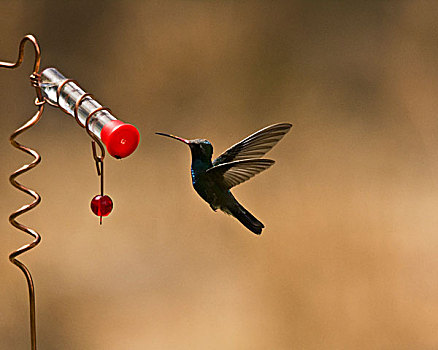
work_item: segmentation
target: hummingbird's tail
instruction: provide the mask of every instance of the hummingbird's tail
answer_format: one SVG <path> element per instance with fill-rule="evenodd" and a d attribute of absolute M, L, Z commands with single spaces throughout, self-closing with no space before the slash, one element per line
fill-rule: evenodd
<path fill-rule="evenodd" d="M 239 220 L 244 226 L 254 233 L 258 235 L 262 234 L 262 230 L 265 226 L 239 203 L 234 199 L 234 203 L 228 208 L 232 216 Z"/>

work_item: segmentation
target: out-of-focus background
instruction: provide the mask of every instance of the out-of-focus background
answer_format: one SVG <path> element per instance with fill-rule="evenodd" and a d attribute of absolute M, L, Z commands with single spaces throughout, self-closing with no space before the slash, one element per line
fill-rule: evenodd
<path fill-rule="evenodd" d="M 48 105 L 39 124 L 18 139 L 41 152 L 43 164 L 19 179 L 44 197 L 40 207 L 19 219 L 42 233 L 42 244 L 22 258 L 33 274 L 36 285 L 38 346 L 44 349 L 438 349 L 438 3 L 417 1 L 379 2 L 331 2 L 302 0 L 272 3 L 264 1 L 109 1 L 105 2 L 7 1 L 0 2 L 0 60 L 15 60 L 20 39 L 29 32 L 37 36 L 42 50 L 42 68 L 54 66 L 92 93 L 119 118 L 137 125 L 142 137 L 139 149 L 126 160 L 106 159 L 106 192 L 115 200 L 115 209 L 100 227 L 88 204 L 99 189 L 88 137 L 72 118 Z M 8 254 L 31 239 L 8 224 L 8 215 L 31 199 L 9 186 L 8 175 L 31 158 L 9 146 L 8 135 L 34 113 L 34 91 L 28 83 L 34 55 L 29 45 L 22 69 L 0 71 L 1 160 L 0 243 L 0 349 L 27 349 L 29 345 L 27 288 L 22 273 L 8 261 Z M 155 131 L 169 132 L 187 138 L 207 138 L 213 143 L 216 155 L 251 133 L 274 122 L 293 122 L 293 129 L 268 156 L 277 162 L 273 168 L 234 190 L 236 197 L 267 226 L 259 238 L 226 214 L 212 212 L 191 188 L 189 152 L 185 145 L 153 135 Z"/>

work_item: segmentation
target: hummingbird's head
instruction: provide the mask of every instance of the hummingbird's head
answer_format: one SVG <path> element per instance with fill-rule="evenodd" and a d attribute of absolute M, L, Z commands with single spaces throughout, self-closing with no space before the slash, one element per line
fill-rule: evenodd
<path fill-rule="evenodd" d="M 213 147 L 209 141 L 204 139 L 200 139 L 188 140 L 174 135 L 158 132 L 155 134 L 168 137 L 175 139 L 188 145 L 190 148 L 192 154 L 192 158 L 201 160 L 210 161 L 213 153 Z"/>
<path fill-rule="evenodd" d="M 213 147 L 209 141 L 204 139 L 196 139 L 192 140 L 189 140 L 189 146 L 191 150 L 192 156 L 192 158 L 197 159 L 199 159 L 210 163 L 213 152 Z"/>

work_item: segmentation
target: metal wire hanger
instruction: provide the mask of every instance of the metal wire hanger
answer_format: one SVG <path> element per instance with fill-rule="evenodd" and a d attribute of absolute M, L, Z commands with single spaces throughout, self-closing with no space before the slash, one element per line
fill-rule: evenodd
<path fill-rule="evenodd" d="M 21 270 L 25 276 L 29 295 L 30 332 L 31 344 L 31 350 L 37 350 L 36 332 L 35 289 L 31 273 L 27 267 L 16 257 L 36 247 L 41 242 L 41 236 L 36 230 L 17 221 L 18 217 L 34 209 L 41 201 L 40 195 L 34 190 L 29 188 L 18 182 L 16 178 L 32 169 L 40 163 L 41 157 L 37 151 L 16 141 L 18 136 L 35 125 L 40 120 L 46 103 L 59 108 L 74 117 L 80 126 L 84 127 L 92 140 L 92 152 L 100 182 L 100 195 L 94 197 L 91 203 L 91 210 L 100 217 L 100 223 L 102 223 L 102 216 L 107 216 L 112 209 L 113 204 L 111 199 L 104 195 L 104 168 L 103 163 L 105 156 L 105 144 L 108 151 L 112 156 L 119 159 L 129 155 L 137 148 L 139 141 L 139 132 L 134 126 L 125 123 L 115 118 L 107 107 L 102 107 L 89 93 L 85 93 L 74 80 L 66 78 L 54 68 L 47 68 L 40 74 L 41 50 L 35 37 L 30 34 L 23 37 L 19 44 L 18 59 L 14 62 L 0 62 L 0 68 L 16 69 L 22 64 L 24 56 L 24 49 L 26 42 L 30 42 L 34 49 L 34 61 L 33 70 L 29 78 L 31 85 L 35 88 L 36 94 L 35 104 L 37 108 L 36 113 L 20 127 L 9 136 L 12 146 L 32 156 L 33 160 L 19 168 L 10 175 L 9 180 L 12 186 L 34 198 L 31 203 L 24 205 L 9 216 L 9 221 L 11 225 L 28 234 L 33 238 L 32 242 L 21 247 L 10 253 L 9 260 Z M 51 97 L 43 90 L 46 85 L 44 80 L 49 76 L 57 79 L 56 84 L 52 82 L 50 87 L 57 86 L 55 97 Z M 71 108 L 66 105 L 66 101 L 73 101 Z M 101 151 L 98 155 L 96 144 Z"/>

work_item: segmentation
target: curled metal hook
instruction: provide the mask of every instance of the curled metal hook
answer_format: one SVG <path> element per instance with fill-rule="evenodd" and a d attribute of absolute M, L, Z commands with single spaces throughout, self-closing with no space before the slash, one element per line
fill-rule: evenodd
<path fill-rule="evenodd" d="M 96 142 L 94 141 L 91 142 L 92 148 L 93 158 L 94 158 L 96 166 L 98 176 L 102 176 L 101 175 L 103 171 L 103 159 L 102 157 L 97 155 L 97 153 Z"/>
<path fill-rule="evenodd" d="M 36 39 L 33 35 L 29 34 L 22 38 L 19 44 L 19 48 L 18 55 L 16 62 L 0 62 L 0 68 L 6 68 L 13 69 L 17 68 L 22 64 L 24 56 L 24 48 L 26 41 L 31 42 L 34 48 L 35 54 L 33 69 L 33 72 L 31 76 L 31 84 L 35 87 L 38 100 L 43 102 L 42 94 L 41 90 L 38 84 L 34 84 L 35 79 L 38 79 L 39 75 L 38 73 L 40 68 L 41 56 L 41 52 L 40 48 Z"/>
<path fill-rule="evenodd" d="M 26 41 L 30 41 L 32 43 L 35 50 L 35 57 L 33 71 L 35 73 L 39 72 L 41 57 L 41 52 L 38 44 L 36 39 L 33 35 L 29 34 L 22 38 L 19 45 L 19 50 L 18 57 L 15 63 L 5 62 L 0 62 L 0 66 L 6 68 L 12 68 L 10 69 L 18 68 L 21 64 L 23 60 L 24 54 L 24 45 Z"/>
<path fill-rule="evenodd" d="M 0 68 L 5 68 L 14 69 L 19 67 L 23 61 L 24 53 L 24 46 L 26 41 L 30 41 L 33 45 L 35 53 L 33 72 L 30 77 L 31 83 L 35 88 L 37 97 L 34 103 L 38 106 L 38 110 L 32 118 L 11 134 L 10 139 L 12 146 L 34 157 L 33 161 L 24 165 L 11 174 L 9 179 L 11 184 L 19 190 L 33 197 L 34 201 L 31 203 L 23 206 L 8 217 L 11 224 L 18 229 L 30 235 L 34 238 L 32 242 L 23 246 L 9 254 L 9 260 L 15 265 L 24 273 L 27 283 L 29 295 L 30 317 L 31 349 L 36 350 L 36 327 L 35 304 L 35 292 L 33 280 L 30 271 L 21 261 L 17 260 L 18 256 L 30 250 L 39 244 L 41 237 L 35 230 L 16 221 L 17 217 L 35 208 L 40 203 L 41 198 L 37 192 L 22 185 L 15 179 L 20 175 L 30 170 L 39 164 L 41 160 L 40 155 L 36 151 L 17 142 L 15 138 L 28 129 L 35 125 L 40 119 L 44 109 L 45 100 L 42 98 L 42 94 L 39 85 L 39 70 L 41 58 L 41 53 L 40 48 L 36 39 L 33 35 L 27 35 L 20 41 L 18 57 L 16 63 L 4 62 L 0 62 Z"/>
<path fill-rule="evenodd" d="M 105 149 L 101 141 L 97 137 L 90 129 L 90 120 L 97 112 L 105 110 L 112 112 L 106 107 L 100 107 L 95 110 L 89 114 L 85 122 L 85 127 L 87 132 L 92 139 L 92 147 L 93 157 L 95 161 L 98 176 L 100 177 L 100 192 L 101 196 L 104 196 L 104 165 L 103 161 L 105 157 Z M 100 149 L 100 155 L 97 154 L 97 150 L 96 143 Z M 102 216 L 100 216 L 100 225 L 102 225 Z M 77 109 L 76 107 L 75 116 L 77 115 Z M 77 102 L 77 106 L 79 105 Z"/>
<path fill-rule="evenodd" d="M 105 107 L 100 107 L 95 110 L 89 114 L 85 122 L 85 127 L 87 132 L 92 139 L 92 145 L 93 157 L 96 163 L 97 172 L 101 179 L 101 193 L 103 196 L 103 161 L 105 157 L 105 149 L 101 141 L 97 137 L 90 129 L 90 124 L 89 126 L 90 121 L 94 114 L 100 111 L 105 110 L 110 110 Z M 100 155 L 97 154 L 96 143 L 100 149 Z"/>

